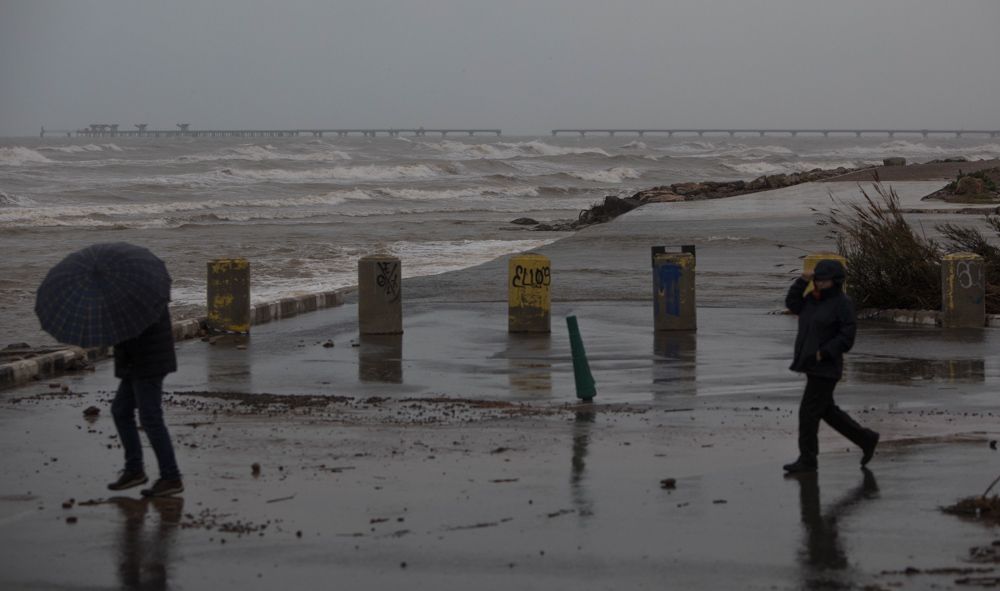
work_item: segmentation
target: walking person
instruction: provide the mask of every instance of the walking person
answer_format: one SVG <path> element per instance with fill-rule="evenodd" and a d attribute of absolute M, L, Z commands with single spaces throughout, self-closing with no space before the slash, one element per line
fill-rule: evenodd
<path fill-rule="evenodd" d="M 834 390 L 843 373 L 843 355 L 853 347 L 856 331 L 856 319 L 853 304 L 843 290 L 846 273 L 842 264 L 835 260 L 820 260 L 812 273 L 805 273 L 792 284 L 786 297 L 786 306 L 793 313 L 798 315 L 798 330 L 795 343 L 794 359 L 790 369 L 806 374 L 807 382 L 799 408 L 798 458 L 793 462 L 782 466 L 787 473 L 812 472 L 818 468 L 818 430 L 821 419 L 862 450 L 861 466 L 865 466 L 871 459 L 879 440 L 879 433 L 861 426 L 835 404 L 833 397 Z M 814 289 L 805 294 L 809 281 L 813 281 Z"/>
<path fill-rule="evenodd" d="M 157 460 L 160 478 L 149 488 L 141 490 L 142 495 L 148 497 L 161 497 L 174 495 L 184 491 L 172 444 L 163 416 L 162 401 L 162 386 L 165 376 L 178 370 L 169 310 L 165 306 L 160 318 L 138 336 L 114 345 L 115 376 L 121 380 L 111 408 L 114 421 L 124 451 L 125 465 L 117 480 L 107 485 L 110 490 L 118 491 L 145 484 L 148 480 L 144 466 L 141 442 L 136 423 L 136 411 Z"/>

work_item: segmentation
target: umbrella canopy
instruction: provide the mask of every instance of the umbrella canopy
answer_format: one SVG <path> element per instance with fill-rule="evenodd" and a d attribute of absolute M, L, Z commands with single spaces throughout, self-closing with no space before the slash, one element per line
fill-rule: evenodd
<path fill-rule="evenodd" d="M 122 242 L 95 244 L 69 255 L 50 270 L 37 291 L 35 311 L 43 329 L 61 342 L 87 347 L 112 345 L 137 336 L 158 319 L 169 301 L 171 280 L 164 262 L 145 248 Z"/>

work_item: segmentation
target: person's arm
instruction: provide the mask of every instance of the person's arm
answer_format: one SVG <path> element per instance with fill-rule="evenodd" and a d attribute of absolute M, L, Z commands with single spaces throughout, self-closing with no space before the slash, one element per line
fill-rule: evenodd
<path fill-rule="evenodd" d="M 812 276 L 812 272 L 804 273 L 794 281 L 786 296 L 785 304 L 788 310 L 796 315 L 800 314 L 805 302 L 804 293 Z"/>
<path fill-rule="evenodd" d="M 836 335 L 825 343 L 820 346 L 818 353 L 825 359 L 841 355 L 849 351 L 853 346 L 856 335 L 856 319 L 853 305 L 849 298 L 844 297 L 838 307 L 837 314 L 838 331 Z"/>

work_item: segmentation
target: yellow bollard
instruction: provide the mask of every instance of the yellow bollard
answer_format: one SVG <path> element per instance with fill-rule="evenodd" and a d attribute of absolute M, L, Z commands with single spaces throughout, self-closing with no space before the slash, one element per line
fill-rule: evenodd
<path fill-rule="evenodd" d="M 847 259 L 839 254 L 827 252 L 821 253 L 808 254 L 803 261 L 803 272 L 810 272 L 814 270 L 819 261 L 824 260 L 834 260 L 839 261 L 847 270 Z M 804 293 L 807 294 L 813 291 L 815 285 L 810 280 Z M 846 294 L 847 283 L 845 282 L 843 289 Z"/>
<path fill-rule="evenodd" d="M 980 328 L 985 326 L 985 294 L 984 263 L 982 257 L 972 253 L 965 252 L 947 255 L 942 258 L 942 311 L 941 318 L 943 327 L 976 327 Z"/>
<path fill-rule="evenodd" d="M 401 264 L 399 259 L 390 255 L 371 255 L 360 258 L 358 265 L 358 307 L 359 329 L 362 335 L 402 334 L 402 301 Z"/>
<path fill-rule="evenodd" d="M 509 296 L 508 329 L 509 333 L 551 333 L 551 268 L 549 258 L 538 254 L 528 253 L 511 257 L 509 261 L 508 296 Z"/>
<path fill-rule="evenodd" d="M 247 334 L 250 332 L 250 266 L 246 259 L 234 258 L 232 259 L 215 259 L 207 264 L 207 327 L 212 332 Z"/>
<path fill-rule="evenodd" d="M 695 271 L 695 257 L 689 253 L 658 253 L 653 255 L 653 278 L 654 326 L 656 331 L 697 330 Z"/>

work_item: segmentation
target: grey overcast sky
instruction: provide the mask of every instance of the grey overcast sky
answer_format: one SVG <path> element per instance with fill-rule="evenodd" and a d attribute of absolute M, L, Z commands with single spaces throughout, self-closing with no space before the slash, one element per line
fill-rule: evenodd
<path fill-rule="evenodd" d="M 512 133 L 543 133 L 554 127 L 610 126 L 771 126 L 1000 128 L 1000 0 L 225 0 L 0 0 L 0 135 L 37 134 L 39 127 L 74 128 L 97 122 L 170 128 L 177 122 L 190 122 L 193 128 L 286 127 L 490 126 Z"/>

